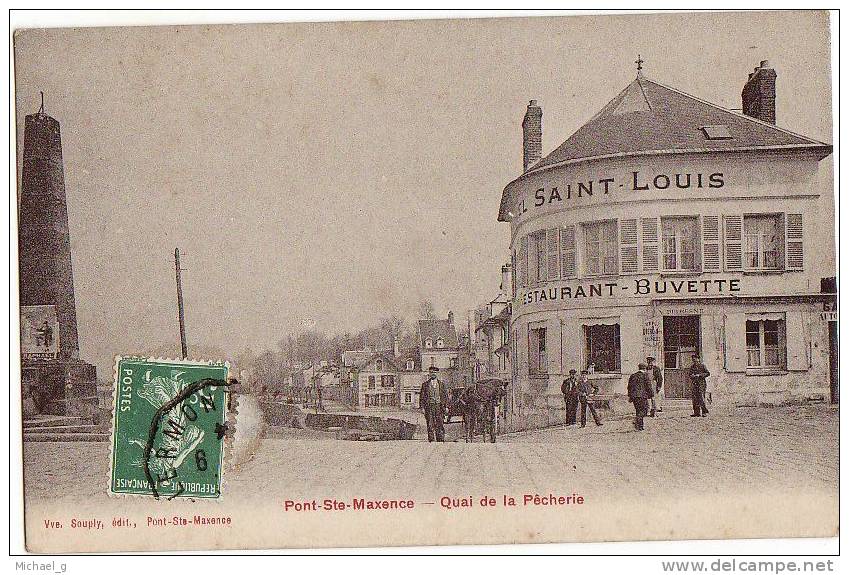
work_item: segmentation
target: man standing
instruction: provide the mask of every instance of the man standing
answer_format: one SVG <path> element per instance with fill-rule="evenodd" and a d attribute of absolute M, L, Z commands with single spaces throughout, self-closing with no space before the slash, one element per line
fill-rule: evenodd
<path fill-rule="evenodd" d="M 707 408 L 705 398 L 707 385 L 706 378 L 711 374 L 702 362 L 697 354 L 692 355 L 692 364 L 689 370 L 689 377 L 692 384 L 692 393 L 693 413 L 690 417 L 706 417 L 709 412 Z"/>
<path fill-rule="evenodd" d="M 420 392 L 420 407 L 424 412 L 427 428 L 429 442 L 444 442 L 444 423 L 443 419 L 448 402 L 447 393 L 444 383 L 437 378 L 438 367 L 429 367 L 429 378 L 423 382 Z"/>
<path fill-rule="evenodd" d="M 597 413 L 594 404 L 588 395 L 598 393 L 599 387 L 588 380 L 588 370 L 583 370 L 577 384 L 577 393 L 581 408 L 581 428 L 586 427 L 586 412 L 588 407 L 597 426 L 603 425 Z"/>
<path fill-rule="evenodd" d="M 579 404 L 577 387 L 578 381 L 575 369 L 570 369 L 568 377 L 563 382 L 561 386 L 561 392 L 564 398 L 566 413 L 566 426 L 576 425 L 578 402 Z"/>
<path fill-rule="evenodd" d="M 635 414 L 634 426 L 637 431 L 644 431 L 644 419 L 647 414 L 649 401 L 654 395 L 653 388 L 647 372 L 647 365 L 641 362 L 638 367 L 638 371 L 634 373 L 629 377 L 628 386 L 628 393 L 629 401 L 634 404 L 636 415 Z"/>
<path fill-rule="evenodd" d="M 650 356 L 646 358 L 647 372 L 654 391 L 654 395 L 651 399 L 651 410 L 649 416 L 654 418 L 657 412 L 662 412 L 662 393 L 661 391 L 663 383 L 663 370 L 655 364 L 655 358 Z"/>

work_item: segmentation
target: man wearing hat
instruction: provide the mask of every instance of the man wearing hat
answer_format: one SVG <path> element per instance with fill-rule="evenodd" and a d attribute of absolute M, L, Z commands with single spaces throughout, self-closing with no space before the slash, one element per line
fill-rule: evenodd
<path fill-rule="evenodd" d="M 586 412 L 588 408 L 597 427 L 603 425 L 600 419 L 590 396 L 599 392 L 599 387 L 593 382 L 588 379 L 588 370 L 582 370 L 577 386 L 577 393 L 581 408 L 581 427 L 586 427 Z"/>
<path fill-rule="evenodd" d="M 655 417 L 656 412 L 663 412 L 661 403 L 662 399 L 662 395 L 661 391 L 663 383 L 663 372 L 661 368 L 655 364 L 655 358 L 650 356 L 646 358 L 647 372 L 650 382 L 653 386 L 655 394 L 651 399 L 651 410 L 649 414 L 650 417 Z"/>
<path fill-rule="evenodd" d="M 709 412 L 706 403 L 706 391 L 707 385 L 706 378 L 710 376 L 710 372 L 702 362 L 698 354 L 692 355 L 692 363 L 688 373 L 692 386 L 692 401 L 694 413 L 690 417 L 707 417 Z"/>
<path fill-rule="evenodd" d="M 577 412 L 579 401 L 577 388 L 578 382 L 575 369 L 570 369 L 568 377 L 564 379 L 560 389 L 564 397 L 566 413 L 566 426 L 576 425 Z"/>
<path fill-rule="evenodd" d="M 653 397 L 654 393 L 652 385 L 647 372 L 647 365 L 641 362 L 638 367 L 638 371 L 634 373 L 629 377 L 628 386 L 628 393 L 629 401 L 632 402 L 635 408 L 635 415 L 634 426 L 637 431 L 644 431 L 644 417 L 647 415 L 649 399 Z"/>
<path fill-rule="evenodd" d="M 429 367 L 429 378 L 423 382 L 420 391 L 420 407 L 424 412 L 427 428 L 429 442 L 444 442 L 444 423 L 443 419 L 448 403 L 447 391 L 444 383 L 437 378 L 438 367 Z"/>

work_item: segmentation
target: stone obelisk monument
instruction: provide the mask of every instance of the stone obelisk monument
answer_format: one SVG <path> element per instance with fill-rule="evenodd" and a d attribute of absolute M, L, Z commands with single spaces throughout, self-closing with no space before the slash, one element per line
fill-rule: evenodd
<path fill-rule="evenodd" d="M 75 410 L 74 399 L 86 402 L 96 395 L 96 376 L 94 366 L 80 361 L 71 254 L 70 236 L 64 178 L 61 136 L 59 122 L 45 113 L 43 102 L 39 112 L 25 117 L 24 144 L 18 218 L 22 363 L 24 386 L 29 390 L 37 412 L 64 413 Z"/>

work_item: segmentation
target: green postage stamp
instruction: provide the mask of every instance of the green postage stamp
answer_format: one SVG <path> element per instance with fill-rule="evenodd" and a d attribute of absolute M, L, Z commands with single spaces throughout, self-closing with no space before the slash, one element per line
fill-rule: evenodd
<path fill-rule="evenodd" d="M 221 491 L 225 436 L 227 431 L 228 363 L 163 360 L 118 356 L 116 360 L 116 375 L 109 493 L 115 495 L 137 495 L 168 498 L 219 498 Z"/>

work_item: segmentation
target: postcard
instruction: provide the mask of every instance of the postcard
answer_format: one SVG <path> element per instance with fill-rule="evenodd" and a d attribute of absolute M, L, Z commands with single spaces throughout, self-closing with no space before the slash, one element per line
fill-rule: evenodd
<path fill-rule="evenodd" d="M 20 363 L 23 456 L 26 547 L 36 553 L 271 549 L 836 536 L 838 529 L 838 363 L 834 164 L 829 13 L 815 11 L 751 11 L 208 25 L 19 29 L 14 34 L 15 119 L 17 130 Z"/>

